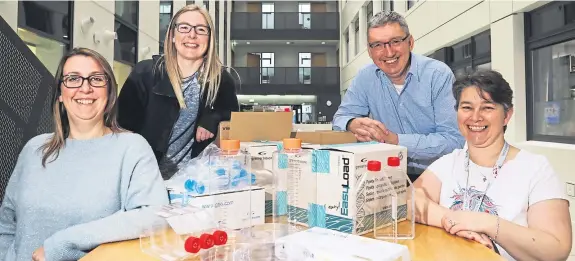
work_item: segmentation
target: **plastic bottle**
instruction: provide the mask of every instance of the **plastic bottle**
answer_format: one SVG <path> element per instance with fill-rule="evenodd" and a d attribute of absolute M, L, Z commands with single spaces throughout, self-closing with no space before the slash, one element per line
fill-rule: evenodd
<path fill-rule="evenodd" d="M 406 172 L 406 168 L 401 168 L 401 159 L 398 157 L 388 157 L 387 162 L 387 166 L 385 166 L 384 171 L 387 176 L 394 187 L 396 194 L 396 206 L 392 209 L 396 209 L 395 217 L 399 223 L 409 223 L 407 224 L 403 224 L 398 228 L 397 235 L 397 239 L 413 239 L 415 236 L 415 211 L 408 211 L 407 208 L 412 210 L 415 209 L 415 205 L 413 185 Z M 406 207 L 405 211 L 402 210 Z"/>
<path fill-rule="evenodd" d="M 283 140 L 281 150 L 274 152 L 273 157 L 274 181 L 276 190 L 275 199 L 273 206 L 274 220 L 275 223 L 288 223 L 293 225 L 296 223 L 301 223 L 307 220 L 308 225 L 316 219 L 309 216 L 314 211 L 307 211 L 308 217 L 303 216 L 303 214 L 297 212 L 298 207 L 309 210 L 317 200 L 317 181 L 316 176 L 311 174 L 312 154 L 310 151 L 302 149 L 301 143 L 301 139 L 291 138 Z"/>

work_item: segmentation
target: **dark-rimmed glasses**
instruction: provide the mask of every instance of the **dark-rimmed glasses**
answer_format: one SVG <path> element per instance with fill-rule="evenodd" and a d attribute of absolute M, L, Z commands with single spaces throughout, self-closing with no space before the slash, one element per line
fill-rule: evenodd
<path fill-rule="evenodd" d="M 69 75 L 63 76 L 62 80 L 61 81 L 64 85 L 65 87 L 70 88 L 80 88 L 83 84 L 85 80 L 88 80 L 89 85 L 93 87 L 97 87 L 97 88 L 106 86 L 108 82 L 108 77 L 104 74 L 94 74 L 96 75 L 91 75 L 87 77 L 83 77 L 78 75 Z"/>
<path fill-rule="evenodd" d="M 180 23 L 175 25 L 176 29 L 179 33 L 187 33 L 191 32 L 192 28 L 194 30 L 196 34 L 201 35 L 207 35 L 210 33 L 210 29 L 208 26 L 202 25 L 195 25 L 195 26 L 185 23 Z"/>
<path fill-rule="evenodd" d="M 407 40 L 410 35 L 411 34 L 407 34 L 406 36 L 400 39 L 394 39 L 390 41 L 386 42 L 379 42 L 369 43 L 369 47 L 372 49 L 380 50 L 385 48 L 386 45 L 390 47 L 397 47 L 406 40 Z"/>

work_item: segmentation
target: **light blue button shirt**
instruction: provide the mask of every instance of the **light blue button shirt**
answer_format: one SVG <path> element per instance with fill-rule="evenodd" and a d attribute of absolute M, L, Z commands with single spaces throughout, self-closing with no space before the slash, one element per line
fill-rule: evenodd
<path fill-rule="evenodd" d="M 452 92 L 454 74 L 446 64 L 430 58 L 412 53 L 410 66 L 403 89 L 399 94 L 390 79 L 373 63 L 361 69 L 353 80 L 344 97 L 342 102 L 334 116 L 333 130 L 346 130 L 347 123 L 354 118 L 372 116 L 370 117 L 381 122 L 391 131 L 398 134 L 399 145 L 406 147 L 408 152 L 408 164 L 411 174 L 419 174 L 430 164 L 441 156 L 449 153 L 458 148 L 462 148 L 465 142 L 459 131 L 456 118 L 455 101 Z"/>

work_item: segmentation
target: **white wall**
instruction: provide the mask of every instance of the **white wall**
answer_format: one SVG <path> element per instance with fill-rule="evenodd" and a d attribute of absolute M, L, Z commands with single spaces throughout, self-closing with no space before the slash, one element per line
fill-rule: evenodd
<path fill-rule="evenodd" d="M 138 50 L 138 61 L 147 59 L 151 59 L 153 54 L 158 54 L 159 50 L 159 14 L 160 8 L 159 1 L 139 1 L 139 13 Z"/>
<path fill-rule="evenodd" d="M 274 53 L 274 63 L 275 67 L 298 67 L 298 53 L 302 52 L 319 53 L 326 53 L 326 61 L 328 67 L 337 67 L 337 55 L 335 46 L 318 47 L 314 46 L 313 47 L 291 46 L 287 45 L 283 46 L 263 45 L 264 46 L 252 45 L 239 45 L 234 48 L 234 56 L 235 62 L 234 67 L 242 67 L 247 66 L 247 53 L 263 53 L 267 52 Z"/>
<path fill-rule="evenodd" d="M 18 20 L 17 21 L 18 9 L 18 1 L 0 1 L 0 15 L 8 24 L 9 26 L 15 30 L 17 28 L 17 24 Z"/>
<path fill-rule="evenodd" d="M 492 69 L 499 71 L 511 85 L 514 91 L 515 114 L 507 129 L 506 138 L 514 145 L 527 150 L 545 155 L 550 161 L 562 180 L 566 182 L 575 182 L 575 176 L 569 163 L 575 158 L 575 145 L 533 141 L 526 141 L 526 83 L 525 60 L 524 13 L 548 3 L 549 1 L 518 0 L 510 1 L 478 1 L 439 1 L 422 0 L 408 11 L 403 13 L 406 17 L 411 33 L 416 39 L 414 52 L 427 55 L 440 48 L 451 45 L 485 30 L 491 29 L 491 49 Z M 357 71 L 363 66 L 371 61 L 366 52 L 365 46 L 362 51 L 347 64 L 342 66 L 342 89 L 346 89 Z M 363 2 L 348 1 L 342 12 L 341 23 L 343 33 L 361 8 Z M 575 220 L 575 201 L 571 201 L 572 220 Z M 341 49 L 346 44 L 342 41 Z M 395 3 L 396 11 L 399 4 Z M 573 256 L 568 260 L 575 260 Z M 377 12 L 374 6 L 374 13 Z"/>
<path fill-rule="evenodd" d="M 98 52 L 106 58 L 111 65 L 114 58 L 114 41 L 102 42 L 98 44 L 94 42 L 94 33 L 106 30 L 113 32 L 114 30 L 114 19 L 115 1 L 102 1 L 98 2 L 92 1 L 75 1 L 74 5 L 73 38 L 73 47 L 83 47 L 92 49 Z M 82 32 L 81 24 L 84 19 L 88 19 L 90 17 L 94 18 L 94 23 L 84 32 Z"/>

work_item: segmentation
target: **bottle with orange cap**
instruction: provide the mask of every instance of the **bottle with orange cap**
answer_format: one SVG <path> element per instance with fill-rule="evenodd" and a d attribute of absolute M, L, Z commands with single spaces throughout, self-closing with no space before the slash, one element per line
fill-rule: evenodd
<path fill-rule="evenodd" d="M 301 139 L 293 138 L 288 138 L 283 140 L 279 150 L 272 155 L 275 194 L 273 207 L 274 223 L 279 223 L 288 224 L 295 227 L 295 225 L 314 226 L 318 223 L 325 222 L 325 215 L 323 215 L 324 220 L 320 221 L 322 215 L 316 211 L 317 204 L 317 177 L 312 171 L 312 150 L 302 148 L 302 143 Z"/>
<path fill-rule="evenodd" d="M 396 206 L 397 196 L 391 182 L 382 170 L 382 165 L 380 161 L 370 160 L 367 164 L 367 171 L 360 176 L 357 185 L 356 193 L 357 193 L 356 207 L 357 211 L 356 216 L 356 230 L 367 231 L 373 231 L 374 234 L 381 235 L 381 230 L 385 229 L 392 239 L 397 232 L 397 208 Z"/>

